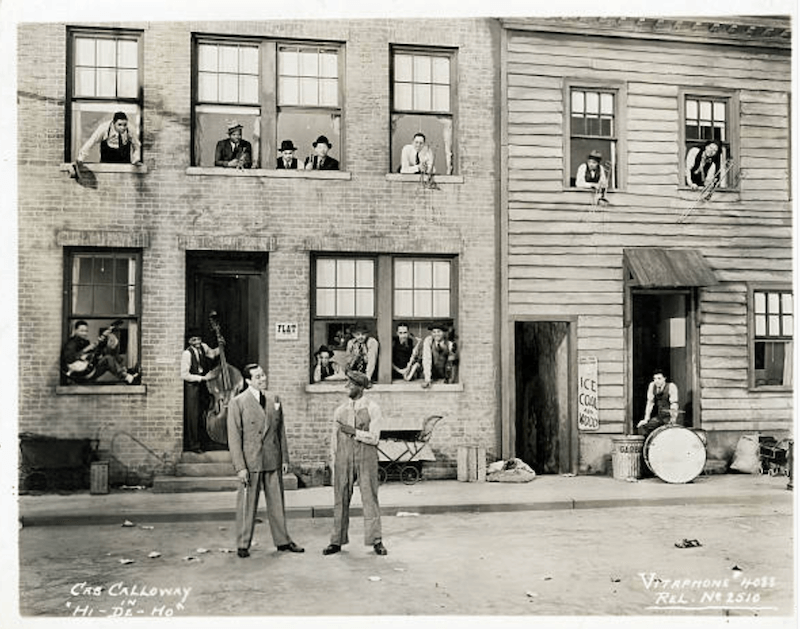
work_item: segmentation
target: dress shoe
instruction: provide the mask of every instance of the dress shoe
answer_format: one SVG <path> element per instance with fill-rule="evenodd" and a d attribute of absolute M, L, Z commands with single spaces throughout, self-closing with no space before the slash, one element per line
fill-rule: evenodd
<path fill-rule="evenodd" d="M 378 555 L 384 556 L 388 554 L 388 552 L 384 545 L 383 545 L 382 541 L 379 541 L 374 544 L 373 549 L 374 547 L 374 552 Z"/>
<path fill-rule="evenodd" d="M 248 550 L 243 548 L 240 548 L 237 550 L 237 554 L 239 558 L 246 558 L 250 556 L 250 554 Z"/>
<path fill-rule="evenodd" d="M 330 545 L 326 547 L 323 551 L 323 555 L 329 555 L 337 553 L 341 551 L 341 545 L 331 544 Z"/>
<path fill-rule="evenodd" d="M 304 553 L 304 548 L 297 546 L 293 541 L 286 544 L 280 545 L 277 547 L 278 551 L 288 551 L 296 553 Z"/>

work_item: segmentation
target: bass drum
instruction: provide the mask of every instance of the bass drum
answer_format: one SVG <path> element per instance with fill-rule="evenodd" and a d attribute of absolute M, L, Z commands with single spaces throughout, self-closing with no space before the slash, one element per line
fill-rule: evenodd
<path fill-rule="evenodd" d="M 678 484 L 690 482 L 702 472 L 706 461 L 706 450 L 704 441 L 694 431 L 678 425 L 666 425 L 658 428 L 649 435 L 644 444 L 643 452 L 646 465 L 658 477 L 666 482 Z"/>

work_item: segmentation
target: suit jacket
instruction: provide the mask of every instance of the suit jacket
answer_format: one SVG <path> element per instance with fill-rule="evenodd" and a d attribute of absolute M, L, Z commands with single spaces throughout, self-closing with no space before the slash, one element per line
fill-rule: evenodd
<path fill-rule="evenodd" d="M 249 388 L 232 399 L 228 407 L 228 442 L 233 464 L 236 472 L 245 469 L 249 472 L 272 471 L 279 470 L 283 462 L 288 463 L 288 446 L 285 433 L 282 410 L 279 397 L 268 391 L 263 392 L 266 398 L 266 409 L 262 409 Z"/>
<path fill-rule="evenodd" d="M 277 161 L 276 169 L 286 169 L 283 158 L 281 156 Z M 298 169 L 298 162 L 297 158 L 292 158 L 291 162 L 290 169 Z"/>
<path fill-rule="evenodd" d="M 319 157 L 318 155 L 314 155 L 307 158 L 306 159 L 305 165 L 312 164 L 312 169 L 325 170 L 339 170 L 339 161 L 329 155 L 325 157 L 325 160 L 322 166 L 318 166 Z"/>
<path fill-rule="evenodd" d="M 216 146 L 215 153 L 215 166 L 219 166 L 226 167 L 227 163 L 236 158 L 244 157 L 243 164 L 243 168 L 251 168 L 252 164 L 252 147 L 250 143 L 244 140 L 240 140 L 235 152 L 229 139 L 219 140 Z"/>

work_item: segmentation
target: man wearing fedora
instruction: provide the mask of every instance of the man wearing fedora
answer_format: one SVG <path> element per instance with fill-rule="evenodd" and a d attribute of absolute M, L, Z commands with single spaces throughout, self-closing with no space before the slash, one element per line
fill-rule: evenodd
<path fill-rule="evenodd" d="M 304 166 L 304 170 L 339 170 L 339 161 L 327 154 L 332 147 L 332 145 L 326 136 L 320 135 L 312 144 L 315 154 L 307 157 Z"/>
<path fill-rule="evenodd" d="M 379 343 L 374 337 L 370 336 L 367 327 L 362 323 L 356 323 L 353 329 L 353 337 L 347 343 L 346 349 L 347 355 L 347 368 L 351 370 L 358 371 L 365 374 L 370 381 L 374 379 L 377 362 L 379 347 Z"/>
<path fill-rule="evenodd" d="M 454 381 L 454 368 L 457 358 L 456 347 L 454 342 L 445 338 L 446 323 L 436 322 L 428 326 L 431 334 L 423 340 L 422 349 L 422 364 L 424 380 L 422 384 L 422 388 L 429 388 L 433 380 L 443 380 L 446 384 Z"/>
<path fill-rule="evenodd" d="M 334 520 L 330 543 L 323 551 L 324 556 L 340 552 L 342 546 L 348 543 L 349 511 L 354 483 L 357 479 L 360 488 L 364 519 L 364 544 L 372 547 L 377 555 L 386 555 L 387 551 L 382 542 L 380 511 L 378 500 L 378 444 L 382 419 L 381 409 L 376 402 L 364 396 L 364 391 L 373 385 L 362 372 L 346 371 L 349 399 L 335 409 L 331 445 L 331 468 L 333 472 L 332 482 L 334 490 Z"/>
<path fill-rule="evenodd" d="M 215 166 L 228 168 L 247 169 L 251 168 L 252 164 L 252 147 L 250 143 L 242 139 L 242 125 L 235 121 L 227 123 L 228 138 L 219 141 L 216 146 L 215 153 Z"/>
<path fill-rule="evenodd" d="M 292 140 L 283 140 L 280 147 L 279 151 L 281 155 L 278 159 L 276 167 L 278 169 L 298 169 L 298 159 L 293 155 L 297 147 L 294 146 Z"/>
<path fill-rule="evenodd" d="M 576 175 L 576 187 L 587 189 L 598 189 L 605 190 L 608 186 L 605 170 L 601 164 L 602 160 L 602 154 L 596 150 L 592 150 L 587 157 L 586 161 L 579 166 Z"/>

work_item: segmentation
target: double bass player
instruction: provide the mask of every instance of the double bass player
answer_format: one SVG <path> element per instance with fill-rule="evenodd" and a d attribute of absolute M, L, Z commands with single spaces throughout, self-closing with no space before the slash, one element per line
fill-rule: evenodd
<path fill-rule="evenodd" d="M 184 351 L 181 358 L 181 377 L 184 382 L 184 405 L 185 443 L 187 451 L 203 453 L 203 446 L 201 436 L 201 429 L 210 400 L 206 383 L 217 375 L 214 365 L 214 361 L 219 355 L 220 351 L 219 347 L 213 349 L 203 342 L 200 330 L 195 327 L 187 331 L 187 347 Z M 224 346 L 224 339 L 220 338 L 220 343 Z"/>

